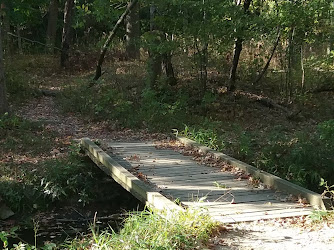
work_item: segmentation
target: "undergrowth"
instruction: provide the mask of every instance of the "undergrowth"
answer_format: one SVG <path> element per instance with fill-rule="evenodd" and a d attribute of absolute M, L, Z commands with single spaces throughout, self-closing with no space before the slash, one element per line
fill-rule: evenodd
<path fill-rule="evenodd" d="M 50 153 L 51 150 L 58 147 L 65 147 L 57 139 L 56 135 L 45 130 L 42 125 L 13 116 L 3 115 L 0 120 L 0 195 L 7 205 L 16 212 L 30 212 L 37 209 L 45 208 L 55 201 L 64 201 L 70 199 L 74 199 L 81 202 L 84 205 L 88 203 L 91 196 L 91 190 L 97 178 L 95 168 L 92 163 L 78 153 L 75 145 L 69 149 L 70 153 L 64 153 L 64 156 L 58 159 L 52 157 Z"/>
<path fill-rule="evenodd" d="M 225 140 L 224 135 L 227 139 L 230 136 L 218 129 L 209 129 L 194 127 L 185 126 L 184 130 L 179 133 L 217 150 L 228 150 L 233 153 L 233 156 L 239 159 L 243 159 L 248 162 L 254 164 L 261 169 L 275 174 L 317 192 L 323 191 L 319 186 L 321 178 L 325 178 L 330 184 L 334 184 L 334 120 L 329 120 L 318 124 L 316 131 L 311 131 L 299 133 L 293 136 L 274 131 L 266 139 L 265 143 L 260 145 L 255 143 L 256 134 L 252 134 L 244 131 L 239 131 L 234 142 L 230 143 Z"/>
<path fill-rule="evenodd" d="M 2 156 L 9 155 L 7 156 L 12 157 L 16 154 L 22 154 L 26 156 L 36 156 L 42 153 L 49 152 L 54 146 L 58 146 L 54 139 L 56 136 L 56 134 L 50 131 L 46 131 L 40 123 L 35 122 L 31 122 L 23 119 L 16 116 L 10 116 L 6 114 L 0 117 L 0 152 Z"/>
<path fill-rule="evenodd" d="M 191 119 L 188 104 L 189 97 L 181 91 L 175 92 L 168 90 L 164 92 L 159 91 L 148 88 L 144 88 L 141 93 L 130 94 L 126 94 L 119 89 L 113 87 L 107 84 L 98 84 L 88 89 L 87 82 L 83 81 L 74 86 L 71 86 L 65 89 L 62 95 L 58 100 L 58 102 L 65 112 L 75 112 L 89 119 L 111 121 L 120 127 L 141 128 L 146 128 L 157 131 L 165 131 L 173 128 L 182 126 L 183 123 Z"/>
<path fill-rule="evenodd" d="M 188 91 L 181 88 L 177 90 L 162 84 L 158 89 L 143 88 L 141 93 L 122 92 L 119 88 L 112 88 L 110 84 L 104 82 L 96 85 L 91 88 L 87 88 L 87 83 L 82 82 L 65 90 L 63 96 L 59 101 L 65 111 L 76 112 L 98 120 L 108 120 L 121 127 L 140 128 L 145 128 L 155 131 L 169 131 L 176 128 L 182 134 L 212 148 L 226 152 L 239 159 L 255 165 L 261 169 L 272 173 L 315 191 L 322 191 L 319 187 L 320 178 L 325 177 L 330 183 L 334 183 L 333 157 L 334 147 L 332 142 L 334 138 L 333 131 L 334 124 L 333 120 L 320 123 L 316 130 L 302 130 L 298 133 L 282 133 L 274 128 L 268 129 L 264 135 L 259 131 L 248 131 L 239 125 L 231 126 L 229 131 L 224 130 L 227 126 L 221 121 L 212 118 L 201 112 L 214 108 L 209 104 L 216 102 L 217 96 L 208 94 L 199 102 L 187 95 Z M 72 105 L 73 101 L 77 105 Z"/>
<path fill-rule="evenodd" d="M 47 84 L 49 82 L 46 78 L 53 74 L 57 69 L 55 61 L 57 58 L 44 55 L 21 55 L 21 54 L 12 58 L 6 58 L 5 63 L 6 70 L 5 72 L 6 84 L 9 96 L 9 100 L 11 104 L 20 104 L 25 102 L 33 98 L 40 97 L 41 95 L 39 88 Z"/>
<path fill-rule="evenodd" d="M 65 247 L 69 249 L 80 249 L 84 248 L 101 249 L 162 249 L 197 249 L 202 248 L 212 234 L 214 230 L 218 225 L 204 212 L 199 210 L 190 210 L 175 212 L 172 217 L 167 219 L 160 215 L 149 210 L 141 212 L 130 213 L 128 218 L 124 222 L 123 227 L 119 233 L 115 233 L 112 229 L 100 233 L 96 231 L 93 226 L 91 237 L 86 237 L 82 240 L 78 239 L 71 242 Z"/>
<path fill-rule="evenodd" d="M 209 128 L 206 129 L 198 126 L 192 127 L 186 125 L 184 129 L 180 132 L 180 136 L 181 135 L 194 140 L 198 142 L 216 150 L 223 150 L 225 147 L 225 139 L 222 135 L 217 133 L 215 129 Z"/>
<path fill-rule="evenodd" d="M 18 166 L 11 164 L 7 164 L 1 168 L 0 187 L 0 195 L 15 212 L 31 212 L 37 209 L 45 209 L 54 202 L 74 200 L 73 201 L 82 203 L 84 205 L 88 204 L 92 196 L 92 189 L 97 181 L 96 175 L 94 176 L 95 167 L 83 157 L 79 156 L 70 156 L 60 160 L 49 160 L 35 164 L 22 164 Z"/>

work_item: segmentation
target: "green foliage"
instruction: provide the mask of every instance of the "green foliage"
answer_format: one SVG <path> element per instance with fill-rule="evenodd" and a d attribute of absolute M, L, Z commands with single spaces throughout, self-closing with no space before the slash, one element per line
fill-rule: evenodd
<path fill-rule="evenodd" d="M 269 144 L 264 147 L 261 155 L 257 157 L 257 165 L 261 168 L 278 174 L 283 177 L 291 180 L 303 186 L 311 189 L 315 191 L 319 191 L 318 185 L 320 181 L 321 177 L 326 177 L 329 183 L 334 183 L 334 156 L 334 148 L 333 144 L 334 138 L 334 120 L 329 120 L 318 125 L 317 130 L 313 133 L 309 132 L 300 134 L 295 138 L 291 139 L 283 136 L 277 137 L 267 143 Z"/>
<path fill-rule="evenodd" d="M 44 132 L 42 127 L 39 124 L 27 121 L 15 116 L 4 115 L 4 116 L 0 118 L 0 137 L 2 138 L 0 141 L 0 156 L 5 158 L 0 161 L 0 194 L 15 211 L 33 208 L 33 199 L 30 199 L 37 193 L 30 181 L 23 186 L 22 180 L 28 176 L 35 176 L 31 170 L 35 169 L 29 164 L 20 163 L 18 167 L 17 162 L 20 162 L 22 157 L 28 159 L 52 149 L 52 134 Z"/>
<path fill-rule="evenodd" d="M 188 115 L 186 106 L 188 100 L 188 96 L 183 94 L 179 92 L 174 98 L 171 92 L 167 91 L 158 93 L 157 91 L 148 88 L 143 90 L 142 96 L 140 112 L 140 117 L 147 127 L 153 129 L 162 130 L 166 130 L 171 129 L 175 127 L 179 127 L 184 120 L 188 119 Z"/>
<path fill-rule="evenodd" d="M 252 162 L 261 169 L 277 175 L 317 192 L 321 191 L 319 185 L 321 177 L 326 177 L 330 184 L 334 184 L 334 167 L 334 147 L 333 143 L 334 139 L 334 121 L 330 120 L 319 124 L 316 131 L 312 132 L 311 131 L 300 133 L 293 137 L 285 135 L 279 128 L 275 130 L 262 143 L 259 139 L 257 134 L 243 131 L 239 128 L 234 128 L 234 139 L 228 143 L 226 138 L 231 138 L 231 134 L 226 134 L 223 136 L 219 125 L 207 125 L 210 123 L 204 123 L 199 126 L 186 126 L 179 134 L 185 136 L 211 148 L 230 152 L 237 158 L 250 163 Z"/>
<path fill-rule="evenodd" d="M 8 71 L 6 75 L 7 87 L 8 93 L 10 96 L 9 101 L 12 103 L 21 103 L 25 101 L 26 101 L 32 97 L 37 96 L 38 94 L 36 90 L 33 85 L 35 84 L 32 82 L 27 81 L 26 76 L 24 73 L 19 73 L 15 71 Z"/>
<path fill-rule="evenodd" d="M 117 89 L 113 89 L 109 86 L 97 86 L 96 89 L 90 88 L 88 90 L 84 83 L 80 83 L 75 87 L 71 87 L 65 90 L 62 97 L 58 100 L 60 104 L 66 112 L 77 112 L 85 116 L 99 120 L 107 120 L 115 122 L 121 126 L 125 127 L 140 128 L 144 127 L 155 130 L 169 130 L 175 127 L 181 126 L 189 117 L 188 112 L 185 112 L 188 103 L 189 97 L 181 91 L 176 94 L 167 87 L 162 86 L 160 91 L 158 91 L 147 88 L 143 90 L 140 96 L 130 96 L 129 94 Z"/>
<path fill-rule="evenodd" d="M 16 116 L 11 116 L 7 113 L 0 117 L 0 130 L 3 134 L 6 131 L 10 130 L 21 129 L 26 129 L 30 128 L 31 125 L 32 124 L 27 121 L 20 118 Z"/>
<path fill-rule="evenodd" d="M 328 181 L 326 181 L 322 178 L 321 177 L 320 183 L 320 187 L 323 187 L 324 189 L 323 194 L 322 192 L 322 196 L 330 199 L 331 207 L 333 210 L 334 198 L 334 185 L 330 185 L 330 187 L 327 182 Z"/>
<path fill-rule="evenodd" d="M 70 249 L 87 248 L 89 244 L 93 244 L 95 248 L 102 249 L 189 249 L 201 248 L 206 242 L 214 229 L 217 225 L 204 211 L 194 210 L 189 210 L 177 212 L 175 211 L 172 217 L 165 218 L 163 216 L 147 210 L 139 213 L 130 213 L 128 218 L 125 221 L 121 230 L 118 234 L 113 231 L 106 231 L 99 234 L 92 228 L 92 239 L 85 239 L 85 241 L 76 240 L 67 245 L 66 248 Z"/>
<path fill-rule="evenodd" d="M 10 116 L 6 114 L 0 118 L 0 136 L 3 140 L 0 140 L 0 155 L 6 152 L 15 153 L 19 152 L 22 153 L 24 152 L 27 156 L 35 156 L 43 152 L 50 150 L 54 146 L 53 139 L 54 134 L 49 131 L 44 131 L 43 127 L 38 123 L 34 122 L 30 122 L 16 116 Z"/>
<path fill-rule="evenodd" d="M 14 116 L 3 115 L 0 119 L 0 154 L 2 158 L 0 162 L 0 195 L 13 210 L 18 211 L 31 211 L 37 208 L 41 208 L 45 207 L 50 203 L 56 200 L 65 200 L 73 197 L 84 205 L 88 203 L 91 197 L 91 188 L 96 180 L 92 170 L 94 167 L 78 155 L 78 149 L 73 146 L 73 152 L 66 158 L 58 160 L 54 159 L 44 161 L 42 160 L 36 160 L 35 156 L 49 155 L 52 148 L 58 145 L 53 134 L 48 131 L 44 131 L 43 127 L 36 123 L 30 122 Z"/>
<path fill-rule="evenodd" d="M 233 129 L 233 135 L 229 135 L 234 137 L 232 141 L 229 142 L 228 146 L 230 150 L 232 150 L 233 153 L 235 158 L 242 160 L 246 160 L 250 162 L 255 158 L 253 158 L 255 153 L 256 147 L 255 143 L 257 136 L 257 135 L 253 132 L 244 131 L 240 126 L 235 126 L 234 124 Z"/>
<path fill-rule="evenodd" d="M 7 0 L 3 1 L 6 7 L 5 12 L 6 10 L 6 13 L 10 18 L 14 25 L 23 25 L 21 26 L 28 24 L 40 24 L 44 10 L 46 10 L 47 7 L 49 2 L 48 0 L 27 0 L 23 1 L 19 0 Z"/>
<path fill-rule="evenodd" d="M 312 220 L 313 223 L 319 223 L 324 221 L 333 219 L 333 211 L 317 210 L 315 210 L 307 217 Z"/>
<path fill-rule="evenodd" d="M 186 125 L 184 129 L 180 133 L 180 135 L 182 135 L 186 137 L 194 140 L 199 143 L 203 144 L 211 148 L 218 150 L 223 150 L 225 146 L 224 139 L 222 135 L 218 135 L 216 131 L 215 130 L 211 128 L 207 129 L 195 127 L 190 127 Z"/>
<path fill-rule="evenodd" d="M 205 108 L 209 107 L 213 103 L 218 99 L 217 94 L 214 93 L 210 91 L 206 91 L 203 96 L 201 105 Z"/>
<path fill-rule="evenodd" d="M 57 200 L 64 200 L 70 197 L 76 196 L 78 194 L 79 196 L 78 201 L 85 205 L 89 202 L 89 194 L 91 194 L 90 189 L 94 184 L 95 179 L 92 172 L 93 166 L 80 157 L 72 155 L 68 159 L 62 160 L 55 160 L 43 163 L 43 168 L 44 172 L 41 177 L 40 184 L 41 189 L 43 192 L 45 197 L 51 199 L 52 201 Z"/>
<path fill-rule="evenodd" d="M 49 81 L 44 78 L 54 74 L 57 70 L 59 68 L 54 66 L 58 63 L 57 57 L 51 57 L 44 55 L 20 55 L 18 56 L 6 57 L 4 61 L 5 61 L 5 72 L 6 84 L 9 96 L 9 102 L 15 105 L 24 103 L 34 98 L 41 96 L 40 88 L 48 88 Z M 45 80 L 41 80 L 42 77 Z"/>
<path fill-rule="evenodd" d="M 16 231 L 18 230 L 18 227 L 14 227 L 12 228 L 11 228 L 9 232 L 3 231 L 0 232 L 0 240 L 2 243 L 2 248 L 5 249 L 9 249 L 7 248 L 8 246 L 8 240 L 10 237 L 13 238 L 17 237 Z"/>
<path fill-rule="evenodd" d="M 35 245 L 30 245 L 26 243 L 22 243 L 16 232 L 19 228 L 17 227 L 13 227 L 9 232 L 5 232 L 5 231 L 0 232 L 0 242 L 4 243 L 3 244 L 2 249 L 7 250 L 36 250 L 34 249 L 48 250 L 57 249 L 57 248 L 56 244 L 47 242 L 44 243 L 44 245 L 37 248 L 36 243 L 35 241 Z M 16 244 L 12 244 L 14 245 L 10 248 L 9 243 L 9 239 L 16 239 L 20 240 L 20 242 Z M 37 229 L 36 227 L 35 238 L 36 236 L 38 227 Z"/>
<path fill-rule="evenodd" d="M 113 120 L 125 126 L 129 126 L 135 121 L 137 108 L 133 102 L 121 92 L 116 89 L 113 89 L 107 86 L 92 88 L 87 88 L 86 82 L 78 82 L 76 86 L 67 88 L 63 93 L 63 95 L 57 100 L 65 112 L 76 112 L 84 116 L 98 120 Z"/>
<path fill-rule="evenodd" d="M 82 204 L 83 206 L 89 203 L 92 197 L 93 192 L 92 188 L 97 180 L 93 170 L 95 168 L 93 165 L 77 155 L 72 155 L 61 160 L 49 160 L 36 165 L 23 164 L 12 171 L 10 167 L 2 169 L 2 175 L 0 178 L 0 194 L 7 203 L 13 210 L 22 212 L 23 211 L 29 212 L 35 209 L 42 209 L 46 207 L 54 201 L 63 201 L 71 199 Z"/>

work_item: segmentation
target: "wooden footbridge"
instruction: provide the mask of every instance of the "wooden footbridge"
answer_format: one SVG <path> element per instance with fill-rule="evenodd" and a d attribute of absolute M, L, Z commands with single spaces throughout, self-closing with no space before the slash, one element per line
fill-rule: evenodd
<path fill-rule="evenodd" d="M 210 214 L 213 219 L 226 223 L 285 217 L 308 215 L 316 208 L 325 209 L 325 204 L 320 195 L 291 183 L 275 176 L 259 170 L 254 167 L 239 161 L 222 153 L 217 152 L 185 138 L 179 138 L 183 143 L 194 147 L 201 152 L 208 153 L 223 160 L 228 164 L 243 171 L 245 175 L 250 174 L 253 180 L 257 180 L 256 185 L 250 182 L 248 178 L 237 178 L 232 171 L 222 171 L 221 168 L 198 164 L 191 156 L 185 156 L 170 149 L 160 149 L 152 142 L 110 142 L 104 151 L 90 140 L 85 138 L 80 141 L 82 147 L 93 161 L 104 171 L 111 176 L 120 184 L 137 198 L 148 205 L 156 209 L 169 211 L 180 210 L 186 207 L 201 207 Z"/>

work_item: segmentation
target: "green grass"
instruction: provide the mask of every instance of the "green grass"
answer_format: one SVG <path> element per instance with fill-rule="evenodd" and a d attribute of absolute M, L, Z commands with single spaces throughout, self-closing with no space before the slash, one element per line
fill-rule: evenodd
<path fill-rule="evenodd" d="M 68 240 L 66 243 L 57 245 L 53 243 L 48 243 L 40 249 L 112 249 L 116 250 L 133 249 L 154 249 L 159 250 L 166 249 L 203 249 L 212 235 L 219 233 L 220 229 L 220 225 L 209 217 L 204 210 L 198 210 L 188 209 L 183 211 L 175 212 L 171 215 L 167 216 L 167 214 L 163 212 L 156 213 L 147 209 L 141 212 L 130 212 L 124 221 L 122 229 L 117 233 L 111 228 L 100 233 L 93 224 L 91 227 L 92 233 L 73 240 Z M 17 237 L 15 228 L 10 232 L 0 232 L 0 240 L 5 248 L 8 247 L 8 237 Z M 20 243 L 10 249 L 18 249 L 17 246 L 21 246 L 21 249 L 35 249 L 35 247 L 27 244 Z"/>
<path fill-rule="evenodd" d="M 214 222 L 204 211 L 190 209 L 183 212 L 176 212 L 168 219 L 158 214 L 148 210 L 142 212 L 130 213 L 129 217 L 125 220 L 123 227 L 118 234 L 111 229 L 100 233 L 95 231 L 94 226 L 92 229 L 92 235 L 83 239 L 78 239 L 71 242 L 65 247 L 69 249 L 83 249 L 87 248 L 102 249 L 162 249 L 199 249 L 203 247 L 211 235 L 218 224 Z"/>
<path fill-rule="evenodd" d="M 207 146 L 213 149 L 218 150 L 223 150 L 225 147 L 225 140 L 221 134 L 218 134 L 216 130 L 212 128 L 204 128 L 199 126 L 191 127 L 186 125 L 184 129 L 180 133 L 180 135 L 184 136 L 190 139 L 192 139 L 199 143 Z"/>

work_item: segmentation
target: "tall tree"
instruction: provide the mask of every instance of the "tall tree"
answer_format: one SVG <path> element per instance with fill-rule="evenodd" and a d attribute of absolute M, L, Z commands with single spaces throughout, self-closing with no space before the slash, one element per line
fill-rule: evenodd
<path fill-rule="evenodd" d="M 136 3 L 125 19 L 126 25 L 126 55 L 127 59 L 139 59 L 140 57 L 139 43 L 140 31 L 139 9 L 139 3 Z M 130 6 L 131 2 L 129 2 Z"/>
<path fill-rule="evenodd" d="M 10 28 L 9 11 L 7 7 L 3 2 L 1 5 L 1 9 L 2 27 L 2 39 L 4 44 L 3 45 L 3 49 L 6 55 L 11 55 L 13 52 L 13 42 L 8 34 L 10 32 Z"/>
<path fill-rule="evenodd" d="M 74 9 L 74 0 L 66 0 L 64 11 L 64 23 L 62 37 L 62 43 L 61 50 L 62 48 L 61 57 L 61 65 L 62 67 L 66 67 L 68 62 L 69 56 L 69 52 L 72 36 L 72 21 Z"/>
<path fill-rule="evenodd" d="M 269 58 L 268 58 L 267 62 L 261 72 L 257 77 L 253 83 L 253 84 L 257 84 L 262 78 L 265 74 L 269 67 L 271 61 L 278 46 L 280 40 L 281 34 L 280 28 L 279 26 L 277 36 L 271 53 Z"/>
<path fill-rule="evenodd" d="M 128 14 L 134 7 L 137 4 L 138 0 L 132 0 L 132 1 L 127 7 L 123 14 L 120 17 L 112 30 L 109 34 L 108 38 L 107 39 L 102 47 L 101 51 L 97 64 L 96 68 L 96 72 L 93 80 L 97 80 L 101 77 L 102 73 L 102 65 L 109 46 L 116 34 L 117 29 L 118 30 L 125 18 Z"/>
<path fill-rule="evenodd" d="M 166 51 L 162 54 L 162 69 L 167 78 L 167 83 L 172 86 L 173 86 L 177 84 L 177 80 L 174 72 L 174 68 L 172 62 L 172 54 L 170 50 Z M 169 36 L 166 32 L 165 37 L 165 41 L 167 41 Z"/>
<path fill-rule="evenodd" d="M 232 65 L 230 72 L 229 83 L 229 91 L 234 91 L 236 87 L 235 82 L 236 84 L 236 74 L 239 61 L 241 52 L 242 50 L 243 38 L 240 36 L 238 36 L 235 41 L 235 45 L 233 58 Z M 248 12 L 252 0 L 245 0 L 244 3 L 243 9 L 245 14 Z M 242 3 L 240 2 L 242 1 L 238 1 L 238 4 Z"/>
<path fill-rule="evenodd" d="M 9 112 L 9 107 L 7 99 L 6 87 L 4 70 L 3 55 L 2 42 L 1 40 L 3 39 L 0 39 L 0 115 L 5 114 L 3 113 Z M 2 31 L 0 25 L 0 38 L 1 36 Z"/>
<path fill-rule="evenodd" d="M 161 31 L 158 30 L 157 25 L 155 20 L 157 11 L 157 7 L 154 5 L 150 5 L 150 29 L 149 42 L 149 46 L 148 53 L 149 51 L 148 68 L 148 76 L 149 82 L 148 80 L 149 86 L 150 88 L 154 88 L 155 85 L 159 77 L 161 76 L 162 72 L 163 60 L 163 56 L 161 50 L 161 45 L 165 38 Z"/>
<path fill-rule="evenodd" d="M 172 42 L 172 35 L 168 34 L 168 31 L 164 30 L 161 24 L 159 25 L 156 21 L 157 10 L 157 6 L 153 5 L 150 5 L 150 33 L 148 41 L 149 46 L 148 47 L 149 55 L 148 66 L 149 86 L 154 87 L 158 79 L 163 72 L 166 76 L 166 80 L 168 84 L 172 85 L 176 85 L 178 79 L 176 79 L 172 62 L 172 51 L 169 44 Z"/>
<path fill-rule="evenodd" d="M 50 0 L 49 11 L 48 22 L 47 33 L 47 37 L 46 42 L 47 50 L 52 53 L 54 52 L 54 48 L 56 39 L 57 23 L 58 17 L 58 12 L 59 0 Z"/>

